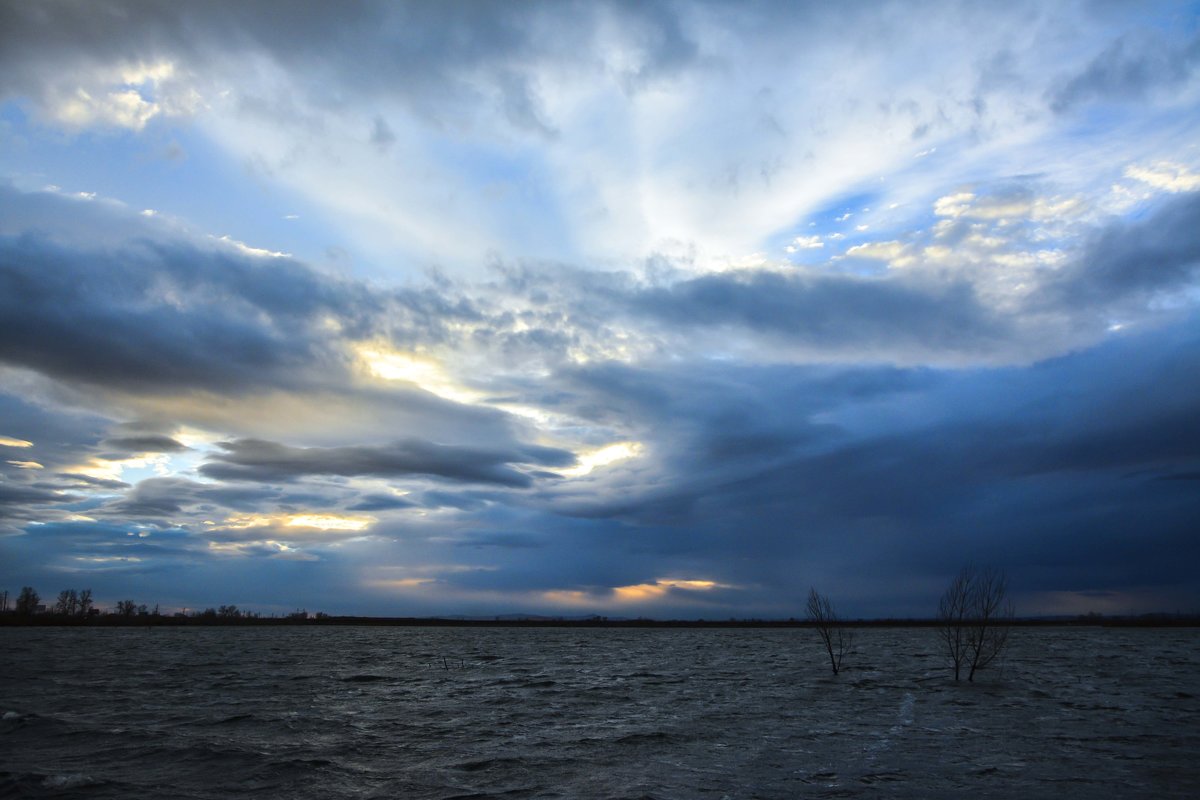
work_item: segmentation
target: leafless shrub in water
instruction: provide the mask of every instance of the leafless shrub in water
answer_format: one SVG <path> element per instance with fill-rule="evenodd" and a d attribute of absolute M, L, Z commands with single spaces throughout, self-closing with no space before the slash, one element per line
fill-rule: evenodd
<path fill-rule="evenodd" d="M 962 668 L 968 667 L 968 681 L 973 681 L 976 671 L 989 665 L 1002 651 L 1007 641 L 1013 616 L 1012 606 L 1007 597 L 1007 583 L 1004 573 L 991 568 L 983 569 L 967 566 L 959 573 L 940 600 L 938 610 L 939 632 L 945 646 L 945 651 L 953 666 L 956 681 L 960 679 Z"/>
<path fill-rule="evenodd" d="M 839 619 L 828 598 L 822 595 L 813 588 L 809 593 L 807 605 L 808 619 L 814 623 L 829 657 L 832 671 L 836 675 L 841 670 L 843 661 L 853 642 L 853 633 L 839 624 Z"/>

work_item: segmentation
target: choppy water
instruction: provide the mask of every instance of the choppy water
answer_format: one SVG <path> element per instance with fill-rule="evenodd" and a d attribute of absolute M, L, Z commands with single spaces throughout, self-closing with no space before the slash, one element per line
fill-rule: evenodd
<path fill-rule="evenodd" d="M 1200 630 L 1018 629 L 1004 665 L 957 685 L 939 659 L 933 630 L 861 629 L 847 672 L 830 676 L 814 632 L 803 630 L 725 630 L 294 628 L 0 629 L 0 797 L 223 798 L 240 795 L 298 798 L 512 798 L 1097 797 L 1200 797 Z"/>

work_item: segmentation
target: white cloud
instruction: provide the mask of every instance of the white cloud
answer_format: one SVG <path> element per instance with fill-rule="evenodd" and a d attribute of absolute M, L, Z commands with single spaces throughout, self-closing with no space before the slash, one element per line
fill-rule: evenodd
<path fill-rule="evenodd" d="M 250 246 L 243 242 L 233 239 L 227 235 L 223 235 L 219 237 L 212 236 L 211 238 L 224 244 L 230 246 L 245 255 L 262 258 L 284 258 L 291 257 L 290 253 L 254 247 Z"/>
<path fill-rule="evenodd" d="M 102 125 L 127 128 L 133 130 L 141 130 L 149 120 L 161 111 L 155 103 L 146 100 L 134 89 L 108 92 L 99 96 L 94 96 L 82 87 L 72 94 L 62 97 L 47 110 L 54 120 L 68 127 L 80 128 L 96 125 Z"/>
<path fill-rule="evenodd" d="M 936 200 L 934 204 L 934 213 L 939 216 L 958 217 L 966 213 L 970 208 L 975 198 L 974 194 L 970 192 L 960 192 L 944 196 Z"/>
<path fill-rule="evenodd" d="M 44 116 L 66 128 L 111 127 L 140 131 L 154 118 L 160 115 L 177 116 L 193 113 L 204 105 L 199 93 L 178 76 L 175 65 L 168 60 L 149 63 L 119 64 L 84 71 L 62 73 L 40 99 L 39 106 Z"/>
<path fill-rule="evenodd" d="M 1132 178 L 1162 190 L 1175 193 L 1200 190 L 1200 174 L 1193 172 L 1183 165 L 1166 161 L 1160 161 L 1148 167 L 1134 165 L 1127 167 L 1124 173 L 1126 177 Z"/>
<path fill-rule="evenodd" d="M 861 244 L 851 247 L 846 252 L 846 256 L 891 261 L 899 257 L 905 250 L 904 243 L 897 241 L 884 241 Z"/>
<path fill-rule="evenodd" d="M 800 250 L 820 249 L 824 247 L 824 243 L 819 235 L 811 236 L 797 236 L 786 248 L 787 253 L 794 253 Z"/>

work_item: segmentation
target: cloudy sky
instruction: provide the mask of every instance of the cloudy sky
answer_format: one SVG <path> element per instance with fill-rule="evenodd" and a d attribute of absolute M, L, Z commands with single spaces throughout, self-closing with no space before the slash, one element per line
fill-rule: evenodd
<path fill-rule="evenodd" d="M 1200 13 L 1194 2 L 524 3 L 0 1 L 0 589 L 92 587 L 101 606 L 126 598 L 171 609 L 232 603 L 257 610 L 419 615 L 526 613 L 713 618 L 799 615 L 812 585 L 848 616 L 930 615 L 949 578 L 968 561 L 1006 569 L 1019 614 L 1200 610 L 1200 64 Z"/>

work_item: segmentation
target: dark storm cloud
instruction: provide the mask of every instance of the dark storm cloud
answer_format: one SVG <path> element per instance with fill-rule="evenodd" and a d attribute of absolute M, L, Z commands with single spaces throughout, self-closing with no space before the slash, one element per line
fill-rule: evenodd
<path fill-rule="evenodd" d="M 490 483 L 515 487 L 529 487 L 533 480 L 525 473 L 513 468 L 513 464 L 541 464 L 555 466 L 568 466 L 574 462 L 574 456 L 567 451 L 544 447 L 520 446 L 506 451 L 446 445 L 411 438 L 383 446 L 355 446 L 320 448 L 302 448 L 253 439 L 219 443 L 224 452 L 213 454 L 200 470 L 205 476 L 224 480 L 279 481 L 311 475 L 336 475 L 344 477 L 380 477 L 429 476 L 470 483 Z"/>
<path fill-rule="evenodd" d="M 0 548 L 23 572 L 42 573 L 52 581 L 72 582 L 74 577 L 64 579 L 64 573 L 86 577 L 108 573 L 138 574 L 156 571 L 183 563 L 194 563 L 198 557 L 203 558 L 203 545 L 198 552 L 196 544 L 185 531 L 171 528 L 151 531 L 131 531 L 127 524 L 99 521 L 74 521 L 70 522 L 53 522 L 27 528 L 24 534 L 0 540 Z"/>
<path fill-rule="evenodd" d="M 482 312 L 467 298 L 447 285 L 384 290 L 323 275 L 292 259 L 248 255 L 221 243 L 193 243 L 177 232 L 113 204 L 77 200 L 48 193 L 22 193 L 0 183 L 0 228 L 23 233 L 0 236 L 0 362 L 28 368 L 68 383 L 94 384 L 125 391 L 175 393 L 195 389 L 234 394 L 257 390 L 325 387 L 340 392 L 348 381 L 344 338 L 389 337 L 401 347 L 449 341 L 452 325 L 483 320 Z M 439 404 L 447 414 L 451 402 L 413 398 L 418 405 Z M 100 246 L 65 245 L 64 241 L 99 241 Z"/>
<path fill-rule="evenodd" d="M 1169 199 L 1147 217 L 1132 222 L 1116 221 L 1096 231 L 1070 268 L 1051 278 L 1039 300 L 1065 309 L 1074 304 L 1100 306 L 1129 299 L 1144 301 L 1155 293 L 1181 289 L 1195 282 L 1200 261 L 1200 193 L 1194 192 Z"/>
<path fill-rule="evenodd" d="M 266 384 L 295 386 L 317 365 L 336 373 L 342 368 L 327 342 L 309 328 L 306 314 L 327 305 L 313 298 L 301 299 L 301 290 L 272 288 L 272 283 L 290 283 L 302 269 L 264 267 L 253 274 L 236 260 L 190 248 L 131 247 L 120 253 L 79 251 L 62 247 L 36 236 L 0 237 L 0 360 L 61 379 L 128 389 L 168 391 L 195 388 L 232 392 Z M 182 304 L 166 299 L 176 291 L 189 298 Z M 200 276 L 212 276 L 207 286 Z M 285 298 L 298 304 L 288 308 Z"/>
<path fill-rule="evenodd" d="M 1073 566 L 1057 573 L 1072 586 L 1153 582 L 1155 572 L 1195 586 L 1194 578 L 1175 568 L 1177 552 L 1196 552 L 1187 534 L 1200 514 L 1200 502 L 1188 482 L 1159 479 L 1194 472 L 1200 464 L 1200 434 L 1193 423 L 1200 411 L 1200 348 L 1193 318 L 1173 328 L 1108 342 L 1099 348 L 1026 368 L 951 373 L 867 368 L 794 371 L 790 382 L 771 371 L 742 367 L 687 380 L 677 375 L 640 371 L 624 377 L 613 367 L 580 370 L 567 384 L 603 418 L 623 413 L 657 431 L 655 457 L 667 463 L 667 480 L 592 497 L 561 494 L 548 500 L 557 513 L 636 526 L 638 547 L 727 565 L 730 580 L 764 579 L 765 562 L 822 564 L 850 580 L 890 563 L 893 574 L 938 574 L 965 560 L 993 562 L 1030 576 L 1026 589 L 1045 589 L 1054 579 L 1037 565 L 1076 551 Z M 746 443 L 732 452 L 724 443 Z"/>
<path fill-rule="evenodd" d="M 1064 112 L 1090 101 L 1137 101 L 1157 91 L 1174 89 L 1190 80 L 1200 66 L 1200 37 L 1178 46 L 1151 35 L 1125 35 L 1116 40 L 1092 60 L 1082 72 L 1065 81 L 1050 94 L 1049 99 L 1054 112 Z"/>

